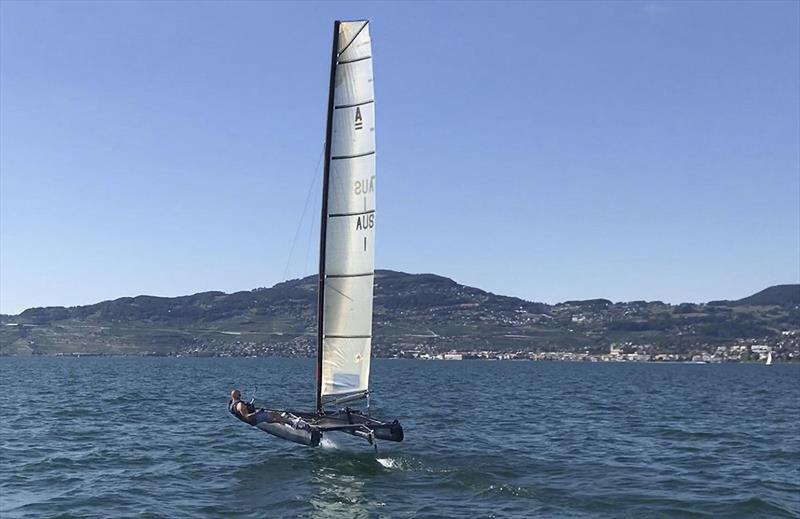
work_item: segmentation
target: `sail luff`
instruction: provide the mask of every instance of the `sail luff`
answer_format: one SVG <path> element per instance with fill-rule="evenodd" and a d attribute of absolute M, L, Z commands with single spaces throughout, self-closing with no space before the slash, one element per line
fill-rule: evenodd
<path fill-rule="evenodd" d="M 336 20 L 334 24 L 329 86 L 326 127 L 325 150 L 321 211 L 318 294 L 318 310 L 317 315 L 318 323 L 317 346 L 316 393 L 315 409 L 322 411 L 322 390 L 323 386 L 322 373 L 324 329 L 325 288 L 326 270 L 326 248 L 328 213 L 328 199 L 332 143 L 333 116 L 334 104 L 335 79 L 338 55 L 340 21 Z"/>

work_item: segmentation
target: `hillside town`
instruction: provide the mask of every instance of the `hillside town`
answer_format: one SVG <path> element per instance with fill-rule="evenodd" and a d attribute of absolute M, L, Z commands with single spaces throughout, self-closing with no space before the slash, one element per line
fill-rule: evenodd
<path fill-rule="evenodd" d="M 667 353 L 659 353 L 657 347 L 650 345 L 636 345 L 631 343 L 613 344 L 607 353 L 600 353 L 560 351 L 514 352 L 499 352 L 490 350 L 472 351 L 459 351 L 453 350 L 441 353 L 433 353 L 417 350 L 402 351 L 395 357 L 428 360 L 521 360 L 575 362 L 678 362 L 711 363 L 766 362 L 770 354 L 774 362 L 800 362 L 800 331 L 785 332 L 787 339 L 774 345 L 765 344 L 769 341 L 742 340 L 728 346 L 716 346 L 713 351 L 693 351 L 685 354 Z"/>
<path fill-rule="evenodd" d="M 719 345 L 693 349 L 683 353 L 664 352 L 655 344 L 636 344 L 632 342 L 615 343 L 603 351 L 589 351 L 545 350 L 539 349 L 512 351 L 491 349 L 452 349 L 444 350 L 430 345 L 407 343 L 389 346 L 377 342 L 373 349 L 373 356 L 379 358 L 395 358 L 429 360 L 513 360 L 579 362 L 677 362 L 712 363 L 766 362 L 769 355 L 774 362 L 800 362 L 800 330 L 788 330 L 775 337 L 766 337 L 759 339 L 739 339 L 727 345 Z M 197 344 L 165 356 L 240 357 L 312 357 L 316 355 L 316 346 L 312 336 L 301 336 L 288 341 L 261 343 L 242 341 Z M 158 352 L 143 352 L 144 355 L 164 356 Z"/>

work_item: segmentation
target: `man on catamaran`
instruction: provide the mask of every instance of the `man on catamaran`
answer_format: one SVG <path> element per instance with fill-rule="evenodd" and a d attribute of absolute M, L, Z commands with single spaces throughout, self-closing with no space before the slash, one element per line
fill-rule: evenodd
<path fill-rule="evenodd" d="M 276 411 L 261 409 L 256 409 L 253 404 L 241 400 L 241 393 L 237 388 L 231 391 L 231 398 L 228 405 L 229 412 L 239 419 L 250 425 L 254 426 L 261 422 L 286 424 L 296 429 L 309 429 L 309 424 L 300 418 L 283 411 Z"/>
<path fill-rule="evenodd" d="M 241 394 L 238 389 L 234 389 L 231 393 L 231 399 L 228 405 L 229 412 L 241 420 L 251 425 L 255 425 L 256 416 L 258 412 L 253 405 L 241 400 Z"/>

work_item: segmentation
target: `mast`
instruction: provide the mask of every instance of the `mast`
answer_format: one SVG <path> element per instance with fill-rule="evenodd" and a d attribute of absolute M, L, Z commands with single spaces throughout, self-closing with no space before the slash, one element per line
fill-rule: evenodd
<path fill-rule="evenodd" d="M 324 165 L 321 211 L 320 242 L 318 290 L 318 310 L 317 314 L 318 320 L 316 382 L 316 395 L 315 408 L 318 412 L 322 412 L 322 372 L 324 329 L 324 311 L 326 252 L 326 246 L 328 215 L 328 198 L 331 158 L 331 143 L 333 120 L 335 79 L 338 54 L 338 44 L 340 21 L 336 20 L 334 24 L 327 112 Z"/>

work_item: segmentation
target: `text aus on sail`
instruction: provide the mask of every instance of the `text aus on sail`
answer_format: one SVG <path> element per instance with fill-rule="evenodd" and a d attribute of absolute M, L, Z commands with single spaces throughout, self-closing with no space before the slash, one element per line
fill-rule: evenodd
<path fill-rule="evenodd" d="M 354 195 L 359 196 L 366 195 L 374 193 L 375 189 L 375 175 L 374 175 L 366 179 L 356 180 L 354 183 Z M 374 228 L 375 216 L 374 212 L 358 216 L 355 223 L 355 231 L 362 231 Z M 364 250 L 367 251 L 367 240 L 365 236 L 364 241 Z"/>

